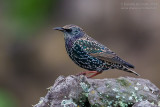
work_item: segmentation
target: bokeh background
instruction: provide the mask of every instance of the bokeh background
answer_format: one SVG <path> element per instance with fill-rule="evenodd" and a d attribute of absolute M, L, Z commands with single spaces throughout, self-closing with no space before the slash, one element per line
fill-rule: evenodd
<path fill-rule="evenodd" d="M 63 34 L 61 32 L 55 31 L 51 28 L 59 26 L 63 26 L 67 24 L 75 24 L 82 27 L 87 33 L 89 35 L 108 47 L 116 53 L 123 59 L 135 65 L 135 71 L 140 74 L 142 78 L 148 79 L 160 88 L 160 9 L 159 0 L 1 0 L 0 3 L 0 107 L 29 107 L 34 104 L 38 103 L 40 97 L 44 96 L 47 92 L 47 88 L 54 84 L 55 79 L 61 75 L 65 76 L 78 73 L 84 71 L 84 69 L 82 69 L 73 63 L 65 51 Z M 94 78 L 116 78 L 122 76 L 129 76 L 136 77 L 132 74 L 117 70 L 108 70 Z M 136 5 L 133 3 L 139 3 Z"/>

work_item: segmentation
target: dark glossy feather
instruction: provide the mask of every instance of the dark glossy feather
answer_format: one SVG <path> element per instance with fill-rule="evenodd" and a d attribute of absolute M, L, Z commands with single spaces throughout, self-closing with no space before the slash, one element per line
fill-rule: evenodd
<path fill-rule="evenodd" d="M 65 44 L 67 52 L 71 59 L 79 66 L 85 69 L 92 71 L 96 71 L 99 73 L 100 73 L 105 70 L 112 69 L 118 69 L 139 75 L 134 71 L 129 68 L 134 68 L 134 66 L 123 60 L 112 51 L 108 48 L 95 40 L 87 35 L 82 28 L 79 27 L 75 25 L 65 25 L 67 26 L 55 28 L 58 30 L 64 32 Z"/>

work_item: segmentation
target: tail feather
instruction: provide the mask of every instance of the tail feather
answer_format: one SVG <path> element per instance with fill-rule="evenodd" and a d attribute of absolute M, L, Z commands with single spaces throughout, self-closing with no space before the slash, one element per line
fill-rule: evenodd
<path fill-rule="evenodd" d="M 133 73 L 138 76 L 141 76 L 133 70 L 128 68 L 124 66 L 123 66 L 122 70 L 128 72 Z"/>
<path fill-rule="evenodd" d="M 128 63 L 129 62 L 124 62 L 124 64 L 123 65 L 128 68 L 135 68 L 133 65 Z"/>

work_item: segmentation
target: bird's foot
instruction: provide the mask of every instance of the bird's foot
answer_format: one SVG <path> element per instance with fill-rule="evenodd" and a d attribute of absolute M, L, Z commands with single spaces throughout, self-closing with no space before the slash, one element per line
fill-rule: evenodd
<path fill-rule="evenodd" d="M 86 75 L 92 73 L 97 73 L 97 71 L 83 71 L 85 72 L 78 73 L 77 76 L 80 75 Z"/>
<path fill-rule="evenodd" d="M 91 78 L 101 73 L 102 72 L 96 72 L 96 73 L 90 76 L 87 76 L 87 78 Z"/>
<path fill-rule="evenodd" d="M 91 78 L 101 73 L 102 72 L 94 71 L 84 71 L 86 72 L 82 72 L 78 74 L 77 75 L 77 76 L 81 75 L 85 75 L 89 74 L 94 73 L 93 75 L 87 76 L 87 78 Z"/>

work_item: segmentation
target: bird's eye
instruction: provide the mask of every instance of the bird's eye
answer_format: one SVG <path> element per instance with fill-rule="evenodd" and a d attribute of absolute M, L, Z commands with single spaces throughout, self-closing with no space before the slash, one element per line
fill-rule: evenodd
<path fill-rule="evenodd" d="M 65 29 L 67 32 L 71 32 L 73 30 L 71 29 Z"/>

